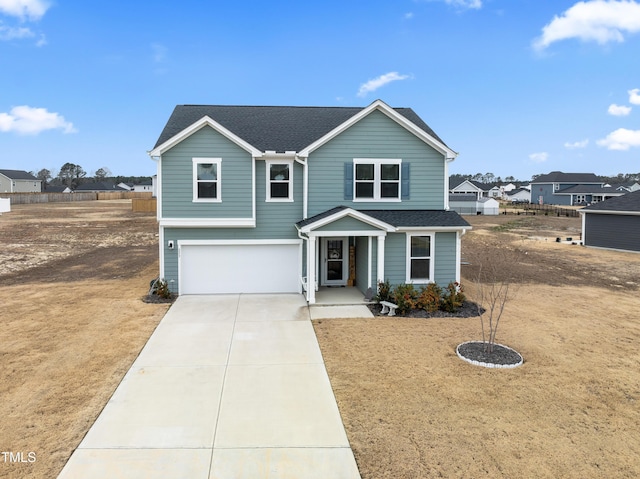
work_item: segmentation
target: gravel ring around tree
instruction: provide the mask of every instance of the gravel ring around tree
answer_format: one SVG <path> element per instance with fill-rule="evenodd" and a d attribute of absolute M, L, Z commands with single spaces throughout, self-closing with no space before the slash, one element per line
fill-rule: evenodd
<path fill-rule="evenodd" d="M 490 353 L 485 351 L 485 343 L 481 341 L 468 341 L 457 346 L 456 351 L 459 358 L 474 365 L 491 368 L 514 368 L 523 364 L 523 357 L 517 352 L 511 348 L 500 344 L 493 344 L 493 352 Z"/>

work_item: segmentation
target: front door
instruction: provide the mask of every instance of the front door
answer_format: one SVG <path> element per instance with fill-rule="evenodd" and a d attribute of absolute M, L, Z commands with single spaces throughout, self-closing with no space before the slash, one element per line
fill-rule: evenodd
<path fill-rule="evenodd" d="M 322 258 L 323 266 L 322 270 L 323 274 L 323 284 L 329 286 L 343 286 L 347 284 L 348 264 L 347 245 L 348 241 L 346 237 L 334 238 L 323 238 Z"/>

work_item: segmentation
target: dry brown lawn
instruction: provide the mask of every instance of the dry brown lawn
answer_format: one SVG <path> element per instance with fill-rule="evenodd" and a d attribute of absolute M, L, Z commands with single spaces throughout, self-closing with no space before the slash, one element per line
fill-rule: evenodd
<path fill-rule="evenodd" d="M 10 456 L 0 454 L 0 478 L 55 478 L 104 406 L 166 310 L 168 305 L 146 304 L 140 299 L 147 293 L 149 282 L 157 273 L 157 245 L 155 216 L 147 214 L 132 214 L 129 201 L 14 206 L 12 212 L 0 216 L 0 321 L 0 452 L 12 453 L 26 462 L 11 462 Z"/>
<path fill-rule="evenodd" d="M 314 323 L 345 425 L 363 478 L 492 477 L 640 477 L 640 327 L 638 323 L 640 255 L 596 250 L 554 242 L 556 236 L 579 236 L 578 218 L 470 217 L 475 229 L 463 237 L 465 288 L 473 300 L 472 278 L 487 252 L 497 252 L 513 266 L 503 270 L 504 277 L 519 284 L 516 298 L 509 303 L 497 339 L 523 353 L 525 365 L 513 370 L 492 370 L 469 365 L 455 356 L 456 344 L 480 337 L 479 319 L 414 319 L 392 318 L 323 320 Z M 15 206 L 11 213 L 0 216 L 0 332 L 0 452 L 35 452 L 35 463 L 7 463 L 0 453 L 0 478 L 54 478 L 100 412 L 168 307 L 140 301 L 157 271 L 157 228 L 154 215 L 131 213 L 129 201 L 97 202 Z"/>
<path fill-rule="evenodd" d="M 314 324 L 345 426 L 363 479 L 448 477 L 561 478 L 640 478 L 640 298 L 638 294 L 640 254 L 598 250 L 554 242 L 556 237 L 579 237 L 579 218 L 470 217 L 475 229 L 463 238 L 463 255 L 466 259 L 486 257 L 487 252 L 511 255 L 515 259 L 503 277 L 518 283 L 517 296 L 508 303 L 496 340 L 519 351 L 526 361 L 519 369 L 496 370 L 471 365 L 459 359 L 454 350 L 460 342 L 481 339 L 479 319 L 425 319 L 391 318 L 321 320 Z M 463 270 L 467 294 L 473 300 L 473 275 L 478 265 L 473 262 Z"/>

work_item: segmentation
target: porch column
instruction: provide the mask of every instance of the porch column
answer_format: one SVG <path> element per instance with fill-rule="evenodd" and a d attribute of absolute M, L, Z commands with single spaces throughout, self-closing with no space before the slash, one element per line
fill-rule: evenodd
<path fill-rule="evenodd" d="M 315 304 L 316 280 L 316 236 L 310 236 L 308 241 L 307 256 L 307 300 L 309 304 Z"/>
<path fill-rule="evenodd" d="M 368 288 L 372 288 L 372 237 L 368 235 L 368 266 L 367 270 L 368 274 L 367 279 L 367 286 Z"/>
<path fill-rule="evenodd" d="M 382 235 L 377 237 L 377 284 L 385 281 L 384 272 L 384 262 L 385 256 L 384 252 L 385 248 L 385 236 Z M 376 289 L 377 285 L 376 283 Z"/>

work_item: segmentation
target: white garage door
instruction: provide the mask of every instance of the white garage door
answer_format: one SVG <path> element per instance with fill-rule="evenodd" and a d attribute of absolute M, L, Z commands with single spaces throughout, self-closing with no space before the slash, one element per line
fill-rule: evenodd
<path fill-rule="evenodd" d="M 180 294 L 252 293 L 287 293 L 300 292 L 300 245 L 296 244 L 276 244 L 192 245 L 180 245 Z"/>

